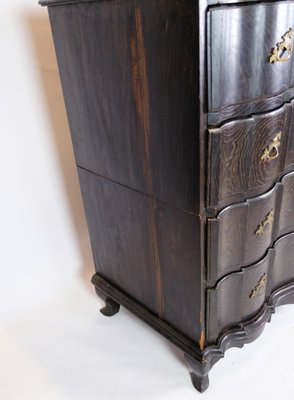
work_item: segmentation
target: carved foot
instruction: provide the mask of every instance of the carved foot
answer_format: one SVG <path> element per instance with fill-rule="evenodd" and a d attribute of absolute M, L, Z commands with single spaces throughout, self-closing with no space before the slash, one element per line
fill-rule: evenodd
<path fill-rule="evenodd" d="M 194 387 L 201 393 L 203 393 L 209 386 L 209 379 L 208 375 L 204 376 L 199 376 L 192 372 L 190 372 L 191 379 Z"/>
<path fill-rule="evenodd" d="M 110 298 L 108 297 L 106 297 L 104 301 L 105 301 L 105 306 L 99 310 L 105 316 L 110 317 L 114 315 L 119 312 L 120 306 L 120 305 Z"/>
<path fill-rule="evenodd" d="M 95 288 L 96 292 L 99 298 L 100 298 L 105 302 L 105 306 L 99 310 L 105 316 L 110 317 L 118 313 L 120 308 L 120 305 L 111 298 L 107 296 L 96 287 Z"/>
<path fill-rule="evenodd" d="M 191 379 L 194 387 L 201 393 L 202 393 L 208 388 L 209 384 L 209 379 L 208 375 L 209 369 L 206 364 L 201 364 L 201 363 L 195 360 L 187 354 L 185 354 L 185 360 L 189 366 Z"/>

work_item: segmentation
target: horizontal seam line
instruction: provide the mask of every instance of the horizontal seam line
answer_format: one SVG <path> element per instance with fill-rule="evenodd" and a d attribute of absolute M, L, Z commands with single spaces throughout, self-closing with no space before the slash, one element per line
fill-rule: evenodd
<path fill-rule="evenodd" d="M 153 199 L 164 205 L 169 207 L 180 211 L 193 216 L 197 216 L 200 217 L 200 215 L 186 210 L 181 209 L 181 208 L 174 205 L 172 205 L 161 200 L 145 192 L 142 192 L 129 186 L 119 182 L 112 179 L 99 174 L 92 171 L 77 164 L 77 167 L 81 169 L 98 177 L 102 178 L 111 182 L 115 184 L 117 184 L 123 187 L 133 191 L 137 193 L 147 197 L 151 199 Z"/>

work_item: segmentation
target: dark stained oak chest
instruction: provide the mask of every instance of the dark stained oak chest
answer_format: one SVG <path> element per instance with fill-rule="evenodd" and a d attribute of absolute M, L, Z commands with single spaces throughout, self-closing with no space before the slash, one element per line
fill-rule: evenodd
<path fill-rule="evenodd" d="M 294 302 L 294 57 L 293 53 L 294 1 L 271 2 L 207 0 L 40 0 L 48 7 L 92 247 L 96 270 L 92 280 L 97 292 L 105 301 L 104 314 L 110 316 L 118 312 L 122 304 L 184 351 L 194 386 L 201 392 L 208 388 L 208 372 L 230 346 L 240 347 L 258 337 L 277 306 Z"/>

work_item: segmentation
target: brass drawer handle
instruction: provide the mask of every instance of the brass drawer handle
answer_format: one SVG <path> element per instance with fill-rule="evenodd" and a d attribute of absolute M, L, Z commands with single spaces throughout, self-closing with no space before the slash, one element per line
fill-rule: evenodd
<path fill-rule="evenodd" d="M 283 40 L 276 44 L 276 45 L 272 50 L 269 60 L 270 63 L 274 63 L 278 61 L 285 61 L 289 60 L 291 55 L 292 49 L 292 42 L 293 30 L 291 27 L 282 37 Z"/>
<path fill-rule="evenodd" d="M 250 300 L 251 299 L 257 298 L 256 297 L 261 295 L 263 290 L 265 287 L 267 282 L 267 278 L 265 273 L 264 273 L 259 280 L 257 284 L 251 292 L 249 296 Z"/>
<path fill-rule="evenodd" d="M 282 131 L 281 133 L 281 131 L 277 133 L 277 134 L 272 141 L 264 151 L 260 159 L 261 162 L 264 162 L 271 161 L 279 157 L 279 148 L 281 144 Z"/>
<path fill-rule="evenodd" d="M 272 229 L 274 218 L 274 209 L 272 209 L 267 215 L 265 219 L 259 226 L 255 233 L 256 236 L 261 236 L 266 234 L 266 233 L 271 231 Z"/>

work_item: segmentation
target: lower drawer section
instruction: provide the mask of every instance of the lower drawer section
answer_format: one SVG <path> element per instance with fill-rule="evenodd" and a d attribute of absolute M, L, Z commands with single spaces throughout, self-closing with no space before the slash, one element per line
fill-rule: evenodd
<path fill-rule="evenodd" d="M 231 205 L 227 207 L 218 214 L 216 218 L 208 219 L 208 256 L 207 279 L 209 282 L 209 286 L 214 286 L 219 279 L 245 266 L 248 266 L 259 261 L 265 254 L 268 248 L 280 237 L 294 231 L 294 171 L 284 176 L 271 190 L 264 194 L 256 197 L 251 198 L 244 202 Z"/>
<path fill-rule="evenodd" d="M 242 268 L 240 271 L 232 273 L 226 276 L 219 281 L 214 288 L 207 290 L 207 339 L 214 342 L 223 331 L 237 325 L 241 322 L 252 318 L 262 307 L 264 303 L 273 291 L 294 279 L 294 233 L 290 233 L 277 240 L 272 248 L 269 249 L 265 257 L 259 262 L 251 266 Z"/>

